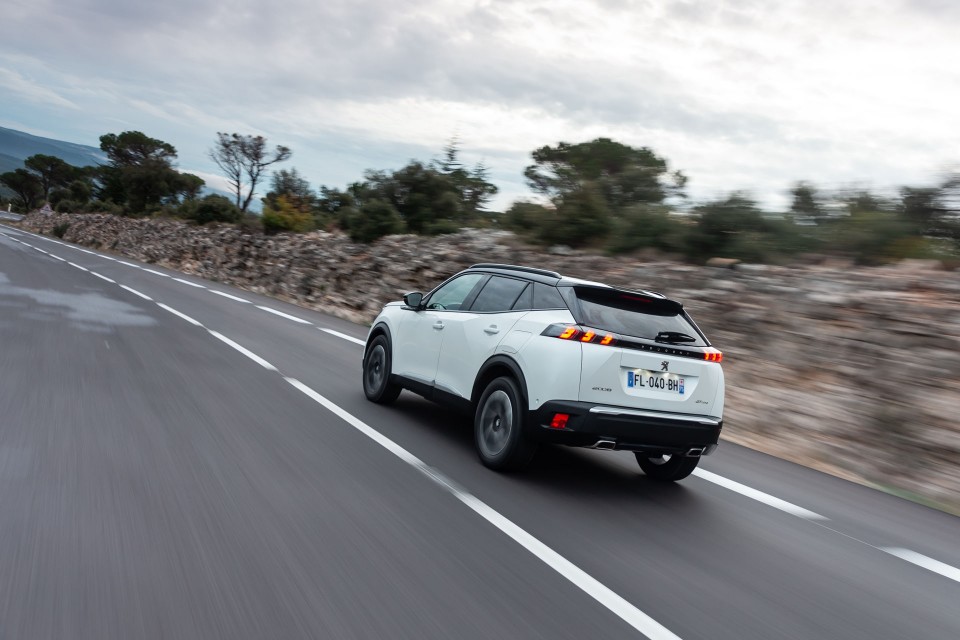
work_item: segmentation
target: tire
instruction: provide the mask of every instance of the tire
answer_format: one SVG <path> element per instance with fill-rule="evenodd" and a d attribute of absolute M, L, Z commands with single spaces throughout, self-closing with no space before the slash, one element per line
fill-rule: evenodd
<path fill-rule="evenodd" d="M 489 468 L 502 471 L 523 469 L 530 461 L 536 450 L 536 444 L 528 439 L 523 433 L 524 421 L 523 396 L 516 382 L 510 377 L 499 377 L 489 383 L 481 396 L 476 408 L 474 424 L 475 445 L 482 463 Z"/>
<path fill-rule="evenodd" d="M 392 359 L 389 342 L 385 335 L 379 335 L 371 342 L 364 358 L 362 372 L 364 393 L 367 399 L 373 402 L 381 404 L 389 404 L 396 400 L 402 390 L 402 386 L 390 382 L 390 376 L 392 372 Z"/>
<path fill-rule="evenodd" d="M 697 466 L 700 459 L 699 457 L 687 457 L 680 454 L 674 454 L 667 456 L 651 456 L 639 452 L 635 452 L 636 459 L 642 471 L 652 479 L 660 481 L 677 481 L 685 478 L 690 475 Z"/>

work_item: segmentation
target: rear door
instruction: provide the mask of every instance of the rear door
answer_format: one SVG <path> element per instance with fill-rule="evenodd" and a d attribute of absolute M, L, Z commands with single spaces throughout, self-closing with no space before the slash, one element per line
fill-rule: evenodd
<path fill-rule="evenodd" d="M 436 388 L 470 400 L 475 379 L 483 363 L 494 354 L 498 345 L 520 318 L 529 311 L 532 298 L 532 285 L 521 279 L 493 275 L 485 284 L 467 311 L 450 318 L 444 331 L 444 340 L 441 350 L 436 379 Z"/>
<path fill-rule="evenodd" d="M 709 343 L 676 302 L 638 293 L 588 287 L 575 287 L 578 311 L 578 321 L 583 327 L 618 335 L 618 339 L 610 345 L 603 345 L 598 342 L 583 343 L 580 400 L 617 406 L 658 411 L 722 417 L 722 397 L 717 395 L 723 384 L 723 375 L 719 363 L 705 361 L 702 355 Z"/>

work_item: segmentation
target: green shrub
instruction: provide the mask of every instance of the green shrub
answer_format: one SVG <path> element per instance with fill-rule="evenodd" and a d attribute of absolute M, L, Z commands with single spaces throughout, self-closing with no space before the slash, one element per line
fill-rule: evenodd
<path fill-rule="evenodd" d="M 78 211 L 82 208 L 81 204 L 68 199 L 63 199 L 58 202 L 54 208 L 57 213 L 72 213 Z"/>
<path fill-rule="evenodd" d="M 402 232 L 404 225 L 397 210 L 388 202 L 376 199 L 368 202 L 358 211 L 354 211 L 352 216 L 347 220 L 348 226 L 348 232 L 352 240 L 358 242 L 369 243 L 381 237 Z"/>
<path fill-rule="evenodd" d="M 284 195 L 276 196 L 275 205 L 265 204 L 262 217 L 263 228 L 266 233 L 271 234 L 282 232 L 291 232 L 300 233 L 309 231 L 314 228 L 314 218 L 307 204 L 296 204 Z"/>
<path fill-rule="evenodd" d="M 178 211 L 180 216 L 192 220 L 201 225 L 213 222 L 222 222 L 235 223 L 240 221 L 243 215 L 240 209 L 226 197 L 212 194 L 196 201 L 188 201 L 181 205 Z"/>
<path fill-rule="evenodd" d="M 54 226 L 51 231 L 52 235 L 62 239 L 70 226 L 70 223 L 65 222 Z"/>

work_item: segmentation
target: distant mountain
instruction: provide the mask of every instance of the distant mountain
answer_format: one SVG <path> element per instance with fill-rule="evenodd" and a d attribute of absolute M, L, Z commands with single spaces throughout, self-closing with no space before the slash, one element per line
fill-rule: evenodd
<path fill-rule="evenodd" d="M 72 165 L 80 167 L 101 164 L 106 161 L 106 156 L 99 148 L 47 138 L 36 136 L 20 131 L 0 127 L 0 173 L 23 167 L 23 160 L 35 154 L 44 154 L 58 157 Z"/>

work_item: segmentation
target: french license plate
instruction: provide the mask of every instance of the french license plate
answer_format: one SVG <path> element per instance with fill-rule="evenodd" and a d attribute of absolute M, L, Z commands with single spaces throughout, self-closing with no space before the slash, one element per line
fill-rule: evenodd
<path fill-rule="evenodd" d="M 677 374 L 647 370 L 626 371 L 627 379 L 627 388 L 647 389 L 682 395 L 684 395 L 685 379 Z"/>

